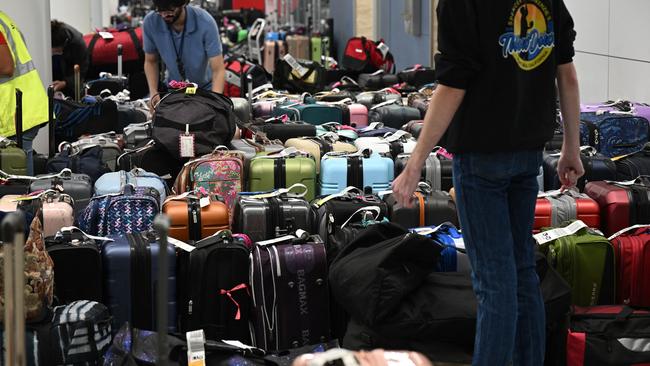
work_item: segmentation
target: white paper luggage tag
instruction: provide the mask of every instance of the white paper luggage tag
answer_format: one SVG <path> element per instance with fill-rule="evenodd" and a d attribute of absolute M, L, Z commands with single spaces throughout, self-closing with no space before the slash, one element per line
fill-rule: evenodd
<path fill-rule="evenodd" d="M 301 78 L 305 76 L 309 70 L 298 63 L 296 59 L 291 55 L 290 54 L 286 54 L 283 58 L 283 60 L 287 62 L 290 66 L 299 76 Z"/>
<path fill-rule="evenodd" d="M 186 333 L 186 336 L 188 348 L 187 354 L 188 360 L 188 366 L 206 366 L 205 343 L 205 339 L 204 332 L 201 328 L 200 330 L 192 331 Z"/>
<path fill-rule="evenodd" d="M 114 35 L 112 33 L 108 32 L 100 31 L 99 34 L 102 39 L 107 40 L 114 39 Z"/>
<path fill-rule="evenodd" d="M 194 134 L 189 134 L 189 125 L 186 125 L 186 129 L 185 134 L 179 135 L 179 150 L 181 158 L 190 158 L 195 157 L 195 151 Z"/>
<path fill-rule="evenodd" d="M 537 242 L 540 245 L 553 241 L 559 238 L 576 234 L 580 230 L 588 227 L 583 221 L 578 220 L 563 228 L 558 228 L 533 235 L 533 237 Z"/>
<path fill-rule="evenodd" d="M 380 42 L 377 46 L 377 49 L 381 52 L 384 59 L 385 59 L 388 53 L 390 48 L 384 42 Z"/>

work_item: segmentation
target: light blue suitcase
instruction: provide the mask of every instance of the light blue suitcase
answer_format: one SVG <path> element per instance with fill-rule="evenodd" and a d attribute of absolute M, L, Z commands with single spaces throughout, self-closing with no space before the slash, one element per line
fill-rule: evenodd
<path fill-rule="evenodd" d="M 326 154 L 321 160 L 320 183 L 320 195 L 326 195 L 335 194 L 349 186 L 355 186 L 363 190 L 369 187 L 375 193 L 391 189 L 392 182 L 394 178 L 394 163 L 392 159 L 381 155 L 377 153 L 372 153 L 370 149 L 366 149 L 362 151 L 354 153 L 338 153 L 334 152 Z"/>
<path fill-rule="evenodd" d="M 137 167 L 129 172 L 121 171 L 107 173 L 101 176 L 95 183 L 95 196 L 100 196 L 110 194 L 118 193 L 122 192 L 124 188 L 127 184 L 131 184 L 137 187 L 150 187 L 155 189 L 160 193 L 161 203 L 165 201 L 166 198 L 167 188 L 165 181 L 155 173 L 151 173 Z"/>

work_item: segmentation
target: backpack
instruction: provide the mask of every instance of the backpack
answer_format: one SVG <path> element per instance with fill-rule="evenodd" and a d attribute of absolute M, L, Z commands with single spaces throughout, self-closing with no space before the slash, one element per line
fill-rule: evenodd
<path fill-rule="evenodd" d="M 211 153 L 216 146 L 228 144 L 232 140 L 236 127 L 232 101 L 224 95 L 194 87 L 188 87 L 173 91 L 163 97 L 157 107 L 153 119 L 153 129 L 152 136 L 155 141 L 177 159 L 181 159 L 180 144 L 180 136 L 188 132 L 194 136 L 194 156 L 199 156 Z"/>
<path fill-rule="evenodd" d="M 253 88 L 257 88 L 270 82 L 271 77 L 261 66 L 248 60 L 244 57 L 230 57 L 225 60 L 225 68 L 226 72 L 225 77 L 225 82 L 224 95 L 231 97 L 245 97 L 248 91 L 247 78 L 248 74 L 252 76 Z"/>
<path fill-rule="evenodd" d="M 352 70 L 361 73 L 372 73 L 381 70 L 388 72 L 394 72 L 395 68 L 395 63 L 393 55 L 388 51 L 388 47 L 382 39 L 376 42 L 362 37 L 352 37 L 347 43 L 342 61 L 342 66 L 346 69 Z"/>

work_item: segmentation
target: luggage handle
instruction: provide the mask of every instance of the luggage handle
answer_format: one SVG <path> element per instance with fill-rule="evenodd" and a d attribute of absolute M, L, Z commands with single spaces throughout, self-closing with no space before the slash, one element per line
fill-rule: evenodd
<path fill-rule="evenodd" d="M 369 109 L 371 110 L 375 110 L 382 107 L 394 104 L 396 104 L 398 100 L 395 99 L 391 100 L 385 101 L 374 106 Z"/>
<path fill-rule="evenodd" d="M 4 148 L 12 146 L 17 146 L 17 142 L 10 139 L 3 136 L 0 136 L 0 148 Z"/>
<path fill-rule="evenodd" d="M 576 187 L 573 187 L 573 188 L 562 190 L 561 189 L 538 193 L 537 198 L 558 197 L 564 195 L 566 195 L 577 199 L 581 197 L 581 195 Z"/>
<path fill-rule="evenodd" d="M 606 180 L 605 182 L 609 184 L 626 187 L 626 186 L 639 185 L 646 186 L 646 181 L 643 180 L 643 178 L 648 179 L 650 179 L 650 176 L 646 175 L 641 175 L 639 176 L 633 180 L 627 181 L 616 181 Z"/>
<path fill-rule="evenodd" d="M 363 195 L 364 193 L 362 190 L 354 186 L 349 186 L 344 189 L 338 193 L 329 195 L 321 199 L 315 203 L 315 206 L 319 207 L 326 203 L 327 202 L 335 198 L 342 197 L 346 196 L 349 192 L 356 191 L 358 194 Z"/>
<path fill-rule="evenodd" d="M 5 295 L 4 314 L 5 346 L 4 365 L 10 365 L 25 366 L 26 362 L 25 337 L 24 285 L 25 281 L 24 274 L 24 253 L 25 237 L 24 232 L 25 218 L 21 212 L 17 211 L 7 215 L 1 224 L 2 240 L 4 244 L 4 257 L 3 280 Z"/>
<path fill-rule="evenodd" d="M 51 174 L 38 177 L 30 176 L 12 175 L 0 170 L 0 179 L 7 180 L 23 180 L 34 181 L 55 178 L 62 178 L 71 177 L 72 173 L 69 168 L 63 168 L 60 173 Z"/>
<path fill-rule="evenodd" d="M 639 225 L 634 225 L 623 229 L 617 232 L 608 238 L 609 242 L 616 238 L 630 231 L 641 228 L 650 228 L 650 225 L 644 224 L 637 224 Z"/>
<path fill-rule="evenodd" d="M 395 132 L 389 132 L 384 135 L 384 137 L 385 141 L 389 142 L 393 142 L 401 140 L 407 140 L 412 137 L 412 135 L 406 131 L 402 130 L 399 130 Z"/>
<path fill-rule="evenodd" d="M 417 185 L 418 191 L 422 193 L 430 194 L 433 190 L 431 186 L 428 182 L 419 182 Z M 386 190 L 378 192 L 377 194 L 380 198 L 388 194 L 392 194 L 394 190 L 390 189 L 392 190 Z"/>
<path fill-rule="evenodd" d="M 298 198 L 302 198 L 308 193 L 308 189 L 305 185 L 300 183 L 297 183 L 287 188 L 283 188 L 273 191 L 265 193 L 257 194 L 249 196 L 249 198 L 255 199 L 270 198 L 277 197 L 282 195 L 286 195 L 292 197 Z M 298 193 L 291 193 L 292 190 L 295 190 L 295 188 L 303 188 L 303 191 Z"/>
<path fill-rule="evenodd" d="M 596 148 L 591 146 L 586 145 L 580 147 L 580 153 L 584 153 L 586 155 L 590 157 L 594 156 L 598 153 Z M 561 156 L 561 152 L 556 153 L 548 154 L 548 156 L 555 157 Z"/>
<path fill-rule="evenodd" d="M 59 229 L 59 231 L 55 234 L 55 238 L 63 238 L 65 234 L 64 233 L 80 232 L 80 233 L 84 235 L 85 238 L 94 240 L 99 241 L 109 242 L 113 242 L 114 240 L 110 238 L 106 237 L 90 235 L 79 228 L 75 226 L 66 226 L 68 227 L 63 227 Z M 70 243 L 73 245 L 77 245 L 79 244 Z"/>
<path fill-rule="evenodd" d="M 258 241 L 256 244 L 260 246 L 265 246 L 277 244 L 287 241 L 294 243 L 306 242 L 310 238 L 310 234 L 304 230 L 297 229 L 294 234 L 284 235 L 284 236 L 262 241 Z"/>
<path fill-rule="evenodd" d="M 149 142 L 142 147 L 129 151 L 127 151 L 120 155 L 116 160 L 116 163 L 119 167 L 121 158 L 127 155 L 141 152 L 146 150 L 154 146 L 155 145 L 155 141 L 154 140 L 150 140 Z"/>
<path fill-rule="evenodd" d="M 213 150 L 212 154 L 214 154 L 223 151 L 229 152 L 230 150 L 227 146 L 223 145 L 219 145 Z"/>
<path fill-rule="evenodd" d="M 453 228 L 457 230 L 458 230 L 454 224 L 450 222 L 445 222 L 433 228 L 431 227 L 424 227 L 411 229 L 411 231 L 415 233 L 420 235 L 427 236 L 435 233 L 439 231 L 444 228 Z"/>
<path fill-rule="evenodd" d="M 51 196 L 59 196 L 59 202 L 66 202 L 74 206 L 74 199 L 69 195 L 54 189 L 50 189 L 42 190 L 33 192 L 27 195 L 16 198 L 15 202 L 22 201 L 27 201 L 31 200 L 40 199 L 47 202 L 54 202 Z"/>
<path fill-rule="evenodd" d="M 354 153 L 340 152 L 330 152 L 326 153 L 323 157 L 323 159 L 332 158 L 344 157 L 347 158 L 352 157 L 356 157 L 369 158 L 372 154 L 373 153 L 372 149 L 368 148 L 364 148 L 364 149 L 358 151 Z"/>
<path fill-rule="evenodd" d="M 289 147 L 277 152 L 266 155 L 257 156 L 253 158 L 253 160 L 258 159 L 274 159 L 291 157 L 304 156 L 309 156 L 309 154 L 294 147 Z"/>
<path fill-rule="evenodd" d="M 156 313 L 157 317 L 156 321 L 157 327 L 157 339 L 158 343 L 157 352 L 157 365 L 168 366 L 167 336 L 168 328 L 168 284 L 169 268 L 168 266 L 169 258 L 167 254 L 168 242 L 168 236 L 170 225 L 170 220 L 165 214 L 159 214 L 154 218 L 153 227 L 159 238 L 158 273 L 156 293 Z"/>
<path fill-rule="evenodd" d="M 381 214 L 381 208 L 378 206 L 366 206 L 368 207 L 363 207 L 357 210 L 341 225 L 341 229 L 342 229 L 358 214 L 363 212 L 370 213 L 374 212 L 376 214 L 375 215 L 373 219 L 374 221 L 378 220 L 378 219 Z"/>
<path fill-rule="evenodd" d="M 328 106 L 337 105 L 346 105 L 354 103 L 352 102 L 354 101 L 350 98 L 345 98 L 339 101 L 328 102 L 324 101 L 318 101 L 317 104 L 324 105 L 330 105 Z"/>

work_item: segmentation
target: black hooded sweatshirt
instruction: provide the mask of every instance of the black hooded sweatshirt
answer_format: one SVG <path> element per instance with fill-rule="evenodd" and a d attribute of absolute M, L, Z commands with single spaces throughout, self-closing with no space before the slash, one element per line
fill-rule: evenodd
<path fill-rule="evenodd" d="M 552 137 L 555 125 L 556 101 L 556 77 L 558 65 L 572 62 L 574 51 L 573 45 L 575 34 L 573 21 L 562 0 L 440 0 L 437 10 L 439 28 L 438 35 L 438 46 L 440 53 L 436 55 L 436 69 L 438 82 L 443 85 L 466 90 L 466 95 L 451 123 L 446 135 L 445 146 L 453 153 L 480 152 L 501 152 L 540 149 Z"/>

